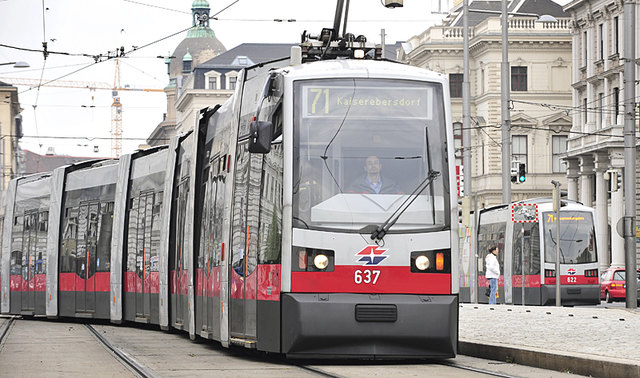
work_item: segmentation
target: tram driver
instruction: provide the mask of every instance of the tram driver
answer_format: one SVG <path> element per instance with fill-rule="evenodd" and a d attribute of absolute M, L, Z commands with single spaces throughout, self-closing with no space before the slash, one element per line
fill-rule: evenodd
<path fill-rule="evenodd" d="M 395 182 L 391 179 L 382 175 L 382 165 L 378 157 L 374 155 L 371 155 L 366 158 L 364 166 L 364 173 L 348 187 L 347 192 L 356 193 L 381 194 L 394 194 L 398 192 Z"/>

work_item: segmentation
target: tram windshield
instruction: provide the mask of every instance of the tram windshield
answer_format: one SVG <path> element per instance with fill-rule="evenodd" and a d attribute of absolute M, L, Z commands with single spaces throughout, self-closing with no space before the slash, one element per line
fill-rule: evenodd
<path fill-rule="evenodd" d="M 564 264 L 569 264 L 592 263 L 597 261 L 594 224 L 592 214 L 588 212 L 576 211 L 566 211 L 562 210 L 560 214 L 560 262 Z M 556 243 L 557 239 L 557 227 L 556 222 L 557 218 L 554 212 L 545 212 L 543 214 L 545 249 L 545 262 L 550 263 L 555 263 L 557 250 Z"/>
<path fill-rule="evenodd" d="M 439 85 L 413 81 L 344 78 L 325 80 L 309 80 L 296 83 L 294 123 L 293 227 L 313 229 L 337 229 L 347 231 L 358 231 L 369 225 L 381 225 L 399 209 L 401 214 L 389 232 L 441 228 L 447 225 L 450 217 L 448 213 L 449 194 L 446 155 L 446 133 L 442 89 Z M 429 172 L 439 174 L 422 192 L 418 187 L 422 188 L 428 181 Z"/>

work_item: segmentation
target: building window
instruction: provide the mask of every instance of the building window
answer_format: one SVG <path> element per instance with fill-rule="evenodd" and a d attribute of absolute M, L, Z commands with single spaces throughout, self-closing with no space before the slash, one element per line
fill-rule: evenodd
<path fill-rule="evenodd" d="M 511 91 L 527 91 L 527 67 L 523 66 L 515 66 L 511 68 Z"/>
<path fill-rule="evenodd" d="M 188 60 L 189 61 L 183 61 L 183 68 L 182 72 L 185 73 L 191 73 L 192 61 Z"/>
<path fill-rule="evenodd" d="M 527 135 L 513 135 L 512 138 L 512 162 L 527 163 Z M 526 171 L 529 171 L 528 166 Z"/>
<path fill-rule="evenodd" d="M 461 98 L 463 95 L 463 74 L 449 74 L 450 94 L 451 98 Z"/>
<path fill-rule="evenodd" d="M 560 160 L 560 155 L 566 153 L 567 147 L 567 136 L 552 136 L 552 173 L 566 173 L 566 163 Z"/>
<path fill-rule="evenodd" d="M 617 124 L 617 117 L 619 114 L 620 109 L 619 106 L 619 98 L 620 94 L 619 89 L 618 87 L 614 87 L 613 90 L 613 100 L 614 117 L 613 124 Z"/>
<path fill-rule="evenodd" d="M 213 90 L 218 89 L 217 86 L 217 77 L 209 77 L 209 82 L 208 80 L 209 85 L 208 89 L 212 89 Z"/>
<path fill-rule="evenodd" d="M 601 24 L 598 27 L 598 59 L 600 60 L 604 60 L 604 36 L 603 34 L 604 26 L 605 25 Z"/>
<path fill-rule="evenodd" d="M 614 52 L 615 54 L 619 54 L 619 39 L 618 35 L 619 31 L 619 20 L 618 16 L 615 16 L 613 20 L 613 42 Z"/>
<path fill-rule="evenodd" d="M 603 126 L 603 111 L 604 93 L 598 93 L 597 115 L 597 124 L 598 128 L 602 128 Z"/>
<path fill-rule="evenodd" d="M 583 122 L 585 127 L 588 121 L 588 114 L 587 101 L 587 97 L 583 98 Z"/>
<path fill-rule="evenodd" d="M 229 85 L 228 89 L 231 90 L 235 90 L 236 87 L 237 77 L 229 77 L 228 79 Z"/>
<path fill-rule="evenodd" d="M 582 52 L 583 50 L 582 58 L 583 56 L 582 63 L 582 67 L 586 67 L 587 65 L 588 50 L 587 35 L 587 31 L 584 31 L 583 34 Z"/>

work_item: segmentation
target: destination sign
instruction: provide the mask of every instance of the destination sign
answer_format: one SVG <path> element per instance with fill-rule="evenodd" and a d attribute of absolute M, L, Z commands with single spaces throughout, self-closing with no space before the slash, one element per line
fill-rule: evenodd
<path fill-rule="evenodd" d="M 344 118 L 346 114 L 350 118 L 407 118 L 432 119 L 433 95 L 433 88 L 425 87 L 421 88 L 411 87 L 356 87 L 328 86 L 305 86 L 302 93 L 303 117 L 307 118 L 318 117 L 331 117 Z"/>

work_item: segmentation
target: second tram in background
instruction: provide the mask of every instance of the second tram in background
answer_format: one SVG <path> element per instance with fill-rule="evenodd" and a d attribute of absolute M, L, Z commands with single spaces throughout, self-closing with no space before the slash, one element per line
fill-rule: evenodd
<path fill-rule="evenodd" d="M 473 264 L 467 247 L 462 250 L 460 271 L 461 281 L 461 302 L 474 302 L 470 288 L 474 285 L 479 303 L 488 303 L 488 297 L 484 294 L 489 283 L 485 276 L 485 258 L 491 245 L 499 246 L 498 259 L 500 263 L 501 275 L 498 281 L 498 303 L 523 304 L 522 294 L 524 288 L 524 303 L 528 305 L 554 305 L 556 296 L 556 242 L 560 242 L 560 265 L 561 301 L 562 305 L 584 305 L 600 303 L 600 295 L 595 217 L 593 208 L 571 201 L 563 200 L 560 212 L 560 236 L 556 232 L 557 215 L 553 212 L 552 198 L 538 198 L 505 205 L 501 205 L 479 210 L 475 237 L 477 250 L 477 261 Z M 528 216 L 519 220 L 517 215 L 518 209 L 526 209 L 531 212 Z"/>

